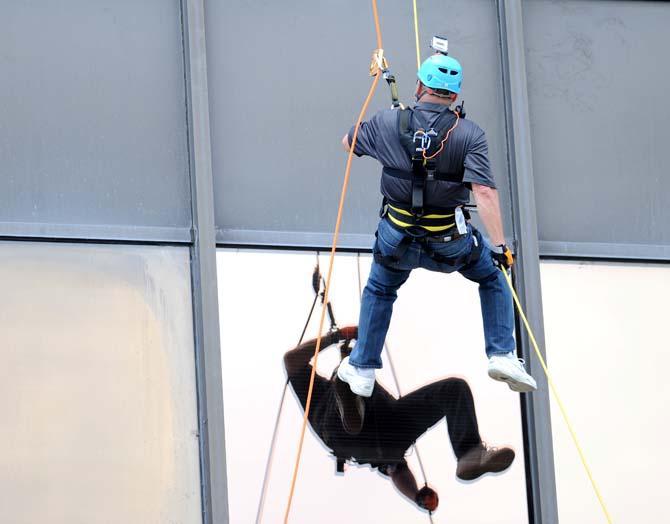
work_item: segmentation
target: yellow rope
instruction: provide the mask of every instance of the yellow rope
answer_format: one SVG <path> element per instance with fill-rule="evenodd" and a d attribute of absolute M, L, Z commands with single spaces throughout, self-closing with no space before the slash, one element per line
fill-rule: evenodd
<path fill-rule="evenodd" d="M 418 19 L 417 6 L 416 0 L 413 0 L 413 8 L 414 24 L 415 38 L 416 52 L 417 66 L 417 70 L 420 69 L 421 63 L 419 37 Z"/>
<path fill-rule="evenodd" d="M 538 359 L 542 367 L 547 378 L 548 383 L 570 433 L 582 463 L 607 520 L 609 524 L 612 524 L 612 520 L 607 508 L 588 465 L 572 425 L 552 379 L 548 369 L 540 351 L 532 330 L 520 304 L 519 298 L 514 288 L 510 277 L 507 272 L 501 268 L 511 291 L 520 316 L 524 324 Z"/>

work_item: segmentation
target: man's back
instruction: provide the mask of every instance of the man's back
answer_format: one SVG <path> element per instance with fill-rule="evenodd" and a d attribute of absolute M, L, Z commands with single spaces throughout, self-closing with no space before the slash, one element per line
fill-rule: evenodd
<path fill-rule="evenodd" d="M 453 207 L 469 203 L 469 184 L 478 184 L 495 187 L 488 158 L 488 147 L 484 131 L 473 121 L 461 118 L 449 136 L 440 155 L 440 167 L 451 173 L 462 173 L 462 183 L 439 181 L 427 184 L 425 198 L 426 204 L 438 207 Z M 408 173 L 412 170 L 410 155 L 402 143 L 399 130 L 399 110 L 388 109 L 376 113 L 369 121 L 362 123 L 359 132 L 355 152 L 359 156 L 366 155 L 377 159 L 383 167 Z M 390 200 L 398 202 L 409 198 L 411 191 L 409 180 L 391 176 L 382 176 L 381 193 Z M 420 119 L 430 128 L 448 108 L 444 105 L 429 103 L 420 103 L 412 110 L 420 115 Z M 409 123 L 418 128 L 417 119 L 413 118 Z M 354 135 L 351 130 L 349 136 Z"/>

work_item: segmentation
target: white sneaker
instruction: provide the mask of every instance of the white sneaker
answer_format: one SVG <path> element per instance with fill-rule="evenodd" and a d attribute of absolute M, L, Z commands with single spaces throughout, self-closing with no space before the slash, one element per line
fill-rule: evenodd
<path fill-rule="evenodd" d="M 371 397 L 375 382 L 375 369 L 361 368 L 357 368 L 349 363 L 349 357 L 345 357 L 340 364 L 336 375 L 343 381 L 347 383 L 354 394 L 364 397 Z"/>
<path fill-rule="evenodd" d="M 489 360 L 488 375 L 494 380 L 506 382 L 511 390 L 517 392 L 529 392 L 537 389 L 536 381 L 526 371 L 524 367 L 524 361 L 517 358 L 513 351 L 507 354 L 491 356 Z"/>

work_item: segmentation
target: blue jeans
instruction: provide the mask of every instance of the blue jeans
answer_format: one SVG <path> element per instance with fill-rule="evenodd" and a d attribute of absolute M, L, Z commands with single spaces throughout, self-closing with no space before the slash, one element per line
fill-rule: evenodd
<path fill-rule="evenodd" d="M 430 257 L 420 242 L 413 242 L 398 262 L 391 267 L 373 262 L 368 281 L 363 293 L 359 321 L 358 340 L 350 357 L 351 364 L 360 368 L 382 368 L 381 353 L 392 315 L 393 305 L 397 297 L 397 291 L 408 278 L 412 269 L 421 267 L 433 271 L 448 273 L 459 271 L 465 278 L 478 283 L 487 356 L 508 353 L 515 350 L 513 305 L 511 293 L 504 277 L 492 262 L 490 249 L 484 245 L 478 260 L 470 264 L 455 266 L 437 262 Z M 471 225 L 468 225 L 468 233 L 464 236 L 446 243 L 428 243 L 431 250 L 440 256 L 455 258 L 468 255 L 475 246 L 476 239 Z M 378 228 L 374 251 L 384 256 L 392 255 L 405 235 L 382 218 Z M 451 300 L 444 300 L 445 311 L 455 303 Z M 430 300 L 439 302 L 439 297 Z"/>

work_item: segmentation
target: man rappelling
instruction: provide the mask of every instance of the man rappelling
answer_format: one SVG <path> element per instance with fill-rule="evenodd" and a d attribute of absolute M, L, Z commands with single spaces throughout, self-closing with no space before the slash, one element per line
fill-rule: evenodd
<path fill-rule="evenodd" d="M 506 245 L 500 210 L 498 191 L 491 171 L 485 134 L 477 124 L 464 118 L 462 106 L 451 109 L 461 91 L 462 68 L 459 62 L 446 54 L 446 45 L 433 45 L 439 52 L 424 61 L 419 70 L 415 95 L 417 103 L 414 108 L 382 110 L 360 126 L 354 152 L 358 156 L 369 155 L 382 163 L 381 190 L 384 200 L 373 251 L 374 259 L 362 299 L 359 321 L 359 340 L 350 356 L 344 359 L 338 370 L 338 377 L 348 384 L 352 392 L 365 397 L 371 396 L 375 383 L 375 369 L 382 368 L 381 355 L 398 290 L 416 267 L 446 273 L 458 272 L 479 285 L 489 377 L 506 383 L 515 392 L 528 392 L 536 389 L 536 382 L 527 372 L 515 353 L 513 301 L 500 267 L 505 271 L 513 265 L 512 253 Z M 469 202 L 471 191 L 493 247 L 488 248 L 478 230 L 469 222 L 469 215 L 464 206 Z M 350 150 L 354 128 L 342 140 L 345 150 Z M 451 301 L 443 308 L 446 316 L 455 303 Z M 447 42 L 438 38 L 438 44 Z"/>
<path fill-rule="evenodd" d="M 499 473 L 509 468 L 515 457 L 514 450 L 508 447 L 491 447 L 481 441 L 473 397 L 469 385 L 462 378 L 450 377 L 430 383 L 400 398 L 395 398 L 381 385 L 377 384 L 370 398 L 364 399 L 351 393 L 335 374 L 329 379 L 316 372 L 312 395 L 309 422 L 318 438 L 329 448 L 336 459 L 338 471 L 342 472 L 346 461 L 369 465 L 390 479 L 398 490 L 422 509 L 433 511 L 438 507 L 438 494 L 427 485 L 420 488 L 405 458 L 408 449 L 425 433 L 442 420 L 446 419 L 449 439 L 456 458 L 456 478 L 466 481 L 473 481 L 489 473 Z M 317 343 L 316 339 L 304 342 L 284 355 L 284 364 L 289 382 L 303 408 L 307 403 L 313 357 Z M 359 335 L 356 326 L 348 326 L 323 335 L 319 349 L 323 350 L 338 345 L 342 359 L 349 354 L 351 341 Z"/>

